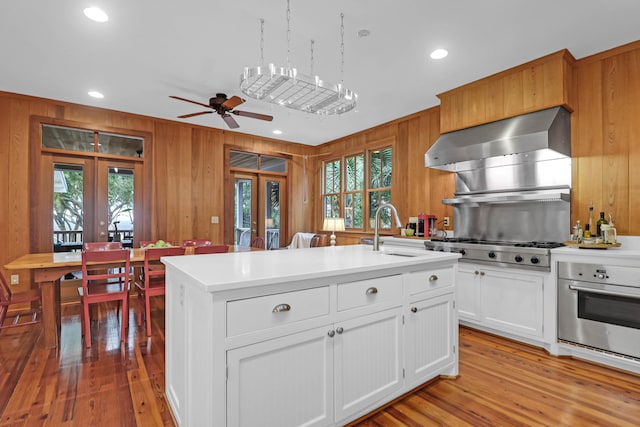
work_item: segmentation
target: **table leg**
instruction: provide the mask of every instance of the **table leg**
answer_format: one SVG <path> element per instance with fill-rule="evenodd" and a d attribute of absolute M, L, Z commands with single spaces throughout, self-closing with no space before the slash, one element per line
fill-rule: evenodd
<path fill-rule="evenodd" d="M 59 279 L 54 281 L 48 281 L 40 282 L 40 287 L 42 295 L 42 323 L 44 331 L 44 345 L 46 349 L 57 348 L 60 336 L 61 328 L 60 284 Z"/>

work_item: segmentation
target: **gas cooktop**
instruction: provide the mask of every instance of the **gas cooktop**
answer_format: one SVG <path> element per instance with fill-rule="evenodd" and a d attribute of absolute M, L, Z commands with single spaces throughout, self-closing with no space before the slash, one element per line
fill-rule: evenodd
<path fill-rule="evenodd" d="M 472 262 L 500 266 L 522 268 L 535 270 L 550 271 L 550 249 L 565 246 L 559 242 L 548 242 L 532 241 L 526 242 L 498 241 L 467 238 L 449 238 L 440 240 L 428 240 L 424 242 L 426 250 L 461 253 L 461 262 Z"/>

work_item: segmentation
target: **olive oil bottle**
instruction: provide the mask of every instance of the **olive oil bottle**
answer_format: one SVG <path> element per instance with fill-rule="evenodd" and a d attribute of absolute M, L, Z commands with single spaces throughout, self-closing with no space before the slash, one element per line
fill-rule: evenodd
<path fill-rule="evenodd" d="M 597 222 L 596 225 L 596 238 L 601 240 L 602 238 L 601 226 L 604 224 L 608 224 L 608 223 L 604 216 L 605 214 L 604 212 L 600 212 L 600 217 Z"/>

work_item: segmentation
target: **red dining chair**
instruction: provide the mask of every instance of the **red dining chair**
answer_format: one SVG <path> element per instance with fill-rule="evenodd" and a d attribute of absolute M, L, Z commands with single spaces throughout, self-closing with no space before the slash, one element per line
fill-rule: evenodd
<path fill-rule="evenodd" d="M 251 247 L 264 249 L 265 247 L 265 242 L 263 238 L 259 236 L 257 236 L 253 238 L 251 242 Z"/>
<path fill-rule="evenodd" d="M 161 257 L 170 256 L 177 256 L 185 254 L 185 248 L 181 247 L 167 247 L 163 248 L 145 248 L 143 274 L 135 283 L 138 291 L 138 311 L 137 322 L 138 326 L 142 326 L 142 313 L 144 309 L 147 337 L 151 337 L 150 300 L 151 296 L 165 295 L 165 269 L 160 260 Z"/>
<path fill-rule="evenodd" d="M 194 255 L 201 254 L 225 253 L 229 252 L 228 251 L 229 245 L 211 245 L 209 246 L 196 246 L 194 249 Z"/>
<path fill-rule="evenodd" d="M 41 307 L 41 294 L 40 289 L 31 289 L 31 290 L 14 294 L 11 290 L 7 282 L 0 271 L 0 329 L 4 329 L 18 326 L 22 326 L 32 324 L 39 322 L 38 316 L 37 316 L 39 308 L 31 311 L 28 313 L 32 320 L 20 322 L 20 313 L 16 314 L 12 322 L 5 325 L 4 324 L 10 306 L 18 304 L 31 304 L 35 302 L 39 302 L 39 307 Z"/>
<path fill-rule="evenodd" d="M 111 301 L 118 301 L 122 306 L 120 339 L 124 342 L 126 335 L 126 329 L 128 325 L 128 298 L 130 274 L 130 251 L 126 249 L 119 249 L 111 250 L 100 249 L 96 250 L 82 250 L 82 287 L 78 288 L 82 310 L 82 335 L 84 336 L 86 348 L 91 348 L 91 338 L 89 305 Z M 97 263 L 102 265 L 91 265 Z"/>
<path fill-rule="evenodd" d="M 212 244 L 213 243 L 209 240 L 205 239 L 191 239 L 187 240 L 183 240 L 183 246 L 188 247 L 196 247 L 211 246 Z"/>

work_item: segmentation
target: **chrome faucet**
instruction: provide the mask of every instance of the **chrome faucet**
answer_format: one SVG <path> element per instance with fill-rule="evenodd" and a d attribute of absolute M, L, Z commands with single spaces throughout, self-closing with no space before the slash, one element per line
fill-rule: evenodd
<path fill-rule="evenodd" d="M 399 218 L 396 208 L 390 203 L 382 203 L 377 209 L 375 213 L 375 223 L 373 245 L 373 251 L 379 251 L 379 231 L 380 211 L 384 208 L 389 208 L 392 213 L 393 213 L 395 217 L 396 225 L 399 229 L 403 227 L 402 223 Z"/>

